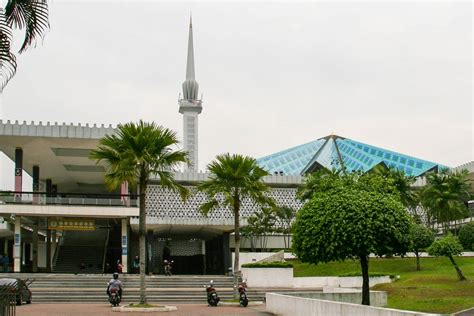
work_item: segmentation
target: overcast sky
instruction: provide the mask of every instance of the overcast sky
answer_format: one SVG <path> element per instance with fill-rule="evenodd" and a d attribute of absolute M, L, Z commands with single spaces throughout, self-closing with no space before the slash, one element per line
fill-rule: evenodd
<path fill-rule="evenodd" d="M 193 15 L 196 78 L 203 94 L 203 111 L 199 118 L 199 166 L 201 170 L 218 154 L 226 152 L 247 154 L 257 158 L 325 136 L 332 133 L 366 143 L 454 167 L 473 159 L 472 48 L 472 4 L 468 2 L 314 2 L 284 3 L 252 2 L 221 3 L 189 2 L 67 2 L 53 1 L 50 6 L 51 29 L 42 43 L 18 57 L 18 72 L 4 91 L 0 118 L 14 120 L 112 124 L 142 119 L 159 123 L 182 134 L 182 116 L 178 112 L 178 98 L 185 75 L 189 12 Z M 11 186 L 14 168 L 4 161 L 2 171 L 3 186 Z"/>

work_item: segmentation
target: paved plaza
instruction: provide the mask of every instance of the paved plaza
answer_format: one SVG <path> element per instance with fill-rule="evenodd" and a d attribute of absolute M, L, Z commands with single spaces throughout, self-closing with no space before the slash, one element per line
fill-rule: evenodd
<path fill-rule="evenodd" d="M 265 306 L 259 306 L 243 308 L 239 307 L 221 306 L 211 308 L 204 304 L 186 304 L 176 305 L 179 310 L 171 312 L 149 313 L 136 313 L 130 312 L 124 313 L 116 312 L 112 312 L 110 305 L 106 304 L 33 304 L 29 305 L 17 306 L 16 313 L 17 316 L 77 316 L 88 315 L 117 316 L 124 315 L 128 316 L 147 315 L 180 316 L 197 315 L 195 316 L 214 315 L 232 315 L 236 316 L 240 315 L 253 316 L 271 316 L 272 314 L 265 312 Z"/>

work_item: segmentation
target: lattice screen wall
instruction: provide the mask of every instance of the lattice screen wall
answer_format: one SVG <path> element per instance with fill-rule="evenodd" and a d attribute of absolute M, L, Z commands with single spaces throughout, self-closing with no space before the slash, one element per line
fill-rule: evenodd
<path fill-rule="evenodd" d="M 198 211 L 199 206 L 205 202 L 206 198 L 204 194 L 196 191 L 194 187 L 187 187 L 193 192 L 186 202 L 183 202 L 179 194 L 173 192 L 158 185 L 148 185 L 146 207 L 147 217 L 153 222 L 158 219 L 161 224 L 166 222 L 175 223 L 178 219 L 180 222 L 185 221 L 202 222 L 208 224 L 222 225 L 224 221 L 231 224 L 233 223 L 233 214 L 229 208 L 220 208 L 209 214 L 207 218 Z M 279 206 L 288 206 L 298 210 L 302 207 L 302 203 L 295 198 L 296 188 L 272 188 L 268 195 L 274 198 Z M 241 215 L 244 219 L 260 209 L 251 200 L 244 200 L 242 204 Z"/>

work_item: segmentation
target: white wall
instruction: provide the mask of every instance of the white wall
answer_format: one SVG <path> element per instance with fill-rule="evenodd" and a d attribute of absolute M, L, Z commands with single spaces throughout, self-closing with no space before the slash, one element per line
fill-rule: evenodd
<path fill-rule="evenodd" d="M 338 302 L 298 297 L 272 293 L 266 293 L 266 310 L 277 315 L 288 316 L 303 316 L 318 315 L 345 316 L 349 315 L 354 316 L 410 316 L 433 315 L 438 315 L 436 314 L 430 314 L 377 307 L 367 306 L 356 304 Z"/>
<path fill-rule="evenodd" d="M 240 252 L 239 257 L 240 266 L 247 263 L 253 263 L 264 259 L 272 255 L 276 254 L 276 252 Z M 293 254 L 284 252 L 284 258 L 287 259 L 294 259 L 295 257 Z M 234 262 L 235 253 L 232 253 L 232 262 Z"/>

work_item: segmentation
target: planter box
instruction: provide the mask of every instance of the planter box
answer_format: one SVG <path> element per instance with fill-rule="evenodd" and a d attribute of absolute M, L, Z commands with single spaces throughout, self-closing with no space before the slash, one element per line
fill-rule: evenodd
<path fill-rule="evenodd" d="M 243 279 L 247 279 L 247 285 L 250 287 L 262 287 L 287 288 L 292 287 L 293 281 L 293 268 L 241 268 Z"/>

